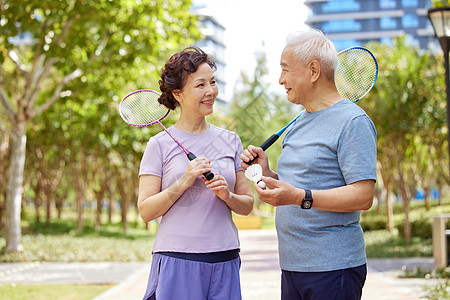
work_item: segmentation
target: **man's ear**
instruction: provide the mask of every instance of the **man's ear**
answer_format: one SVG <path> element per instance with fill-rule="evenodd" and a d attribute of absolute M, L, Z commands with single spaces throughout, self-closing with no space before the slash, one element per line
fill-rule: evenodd
<path fill-rule="evenodd" d="M 310 73 L 311 71 L 311 81 L 313 82 L 317 81 L 320 76 L 321 71 L 321 67 L 319 62 L 316 60 L 312 60 L 309 65 Z"/>

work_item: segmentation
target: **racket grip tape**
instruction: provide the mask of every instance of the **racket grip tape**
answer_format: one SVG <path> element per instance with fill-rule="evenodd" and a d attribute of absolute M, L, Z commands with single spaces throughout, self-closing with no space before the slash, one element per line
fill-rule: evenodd
<path fill-rule="evenodd" d="M 260 145 L 260 149 L 261 148 L 265 151 L 267 149 L 274 143 L 278 140 L 279 136 L 276 134 L 274 134 L 271 136 L 265 141 Z M 251 165 L 258 157 L 257 155 L 256 157 L 251 160 L 252 161 L 246 162 L 245 162 L 246 164 Z"/>
<path fill-rule="evenodd" d="M 274 134 L 270 137 L 259 146 L 264 150 L 268 149 L 271 145 L 277 141 L 279 137 L 277 134 Z"/>
<path fill-rule="evenodd" d="M 210 171 L 208 172 L 203 173 L 203 176 L 208 180 L 212 180 L 214 178 L 214 174 Z M 196 158 L 198 158 L 191 152 L 190 152 L 186 154 L 189 160 L 191 160 L 191 161 L 195 159 Z"/>

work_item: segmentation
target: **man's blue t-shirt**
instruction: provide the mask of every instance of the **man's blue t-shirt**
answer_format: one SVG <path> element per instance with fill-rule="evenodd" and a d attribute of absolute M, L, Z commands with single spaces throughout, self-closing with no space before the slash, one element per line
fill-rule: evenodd
<path fill-rule="evenodd" d="M 332 106 L 320 111 L 309 113 L 305 112 L 289 128 L 283 141 L 283 150 L 278 162 L 278 171 L 279 179 L 298 188 L 307 188 L 313 190 L 325 190 L 347 185 L 358 181 L 371 179 L 376 180 L 376 130 L 371 120 L 361 108 L 348 100 L 342 100 Z M 365 246 L 363 232 L 359 223 L 360 211 L 341 213 L 312 209 L 302 209 L 297 205 L 277 206 L 276 215 L 276 224 L 279 242 L 280 265 L 282 270 L 302 272 L 321 272 L 355 267 L 366 263 Z"/>

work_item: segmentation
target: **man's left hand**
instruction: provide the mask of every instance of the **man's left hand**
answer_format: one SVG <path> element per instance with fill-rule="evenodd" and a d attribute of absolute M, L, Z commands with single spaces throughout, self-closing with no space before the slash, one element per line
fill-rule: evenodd
<path fill-rule="evenodd" d="M 278 180 L 268 177 L 262 176 L 262 181 L 264 181 L 269 189 L 262 189 L 255 183 L 255 187 L 256 191 L 259 195 L 260 200 L 273 206 L 294 205 L 299 205 L 304 197 L 304 190 L 298 189 L 291 185 L 282 181 Z"/>

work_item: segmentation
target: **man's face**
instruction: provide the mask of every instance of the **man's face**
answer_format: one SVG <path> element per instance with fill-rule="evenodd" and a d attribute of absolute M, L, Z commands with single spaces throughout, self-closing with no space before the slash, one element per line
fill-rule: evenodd
<path fill-rule="evenodd" d="M 284 50 L 281 56 L 280 64 L 282 71 L 279 79 L 279 83 L 285 87 L 287 95 L 288 101 L 297 104 L 302 104 L 304 96 L 305 96 L 308 90 L 308 82 L 310 82 L 308 74 L 308 69 L 303 65 L 305 64 L 294 57 L 293 48 L 288 45 Z"/>

